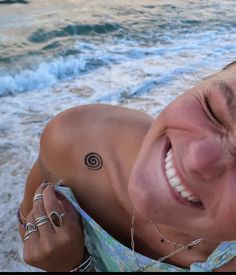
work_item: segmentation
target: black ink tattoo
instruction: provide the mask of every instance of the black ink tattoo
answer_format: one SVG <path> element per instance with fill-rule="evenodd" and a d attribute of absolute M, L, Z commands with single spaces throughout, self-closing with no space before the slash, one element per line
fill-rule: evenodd
<path fill-rule="evenodd" d="M 92 152 L 88 154 L 85 157 L 84 161 L 88 169 L 96 170 L 100 170 L 102 168 L 103 164 L 103 162 L 101 156 L 99 154 Z"/>

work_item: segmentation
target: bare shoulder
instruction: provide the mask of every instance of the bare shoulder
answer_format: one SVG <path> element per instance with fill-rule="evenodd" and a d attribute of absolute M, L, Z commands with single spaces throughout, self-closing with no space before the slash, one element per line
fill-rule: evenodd
<path fill-rule="evenodd" d="M 51 130 L 57 128 L 61 131 L 60 127 L 63 127 L 64 130 L 71 130 L 72 127 L 75 131 L 79 127 L 81 130 L 81 127 L 90 127 L 87 129 L 91 129 L 98 124 L 100 127 L 103 125 L 107 127 L 109 122 L 115 122 L 121 121 L 124 123 L 133 123 L 137 120 L 141 124 L 143 120 L 148 121 L 152 120 L 150 116 L 143 112 L 133 109 L 124 107 L 116 106 L 105 104 L 89 104 L 87 105 L 83 105 L 68 109 L 60 113 L 53 118 L 47 125 L 46 130 L 49 128 Z"/>
<path fill-rule="evenodd" d="M 40 147 L 40 154 L 43 162 L 53 173 L 58 174 L 67 178 L 76 168 L 83 166 L 83 158 L 80 156 L 84 156 L 89 152 L 99 152 L 103 155 L 105 155 L 110 147 L 116 146 L 116 142 L 120 142 L 120 137 L 125 134 L 129 140 L 132 135 L 135 135 L 138 143 L 139 136 L 141 140 L 149 127 L 152 120 L 150 116 L 142 112 L 132 109 L 104 104 L 90 104 L 72 108 L 64 111 L 55 116 L 46 126 L 41 136 Z"/>
<path fill-rule="evenodd" d="M 79 134 L 80 137 L 84 135 L 87 137 L 96 132 L 96 134 L 99 128 L 99 135 L 103 135 L 105 133 L 101 131 L 105 128 L 107 132 L 114 131 L 117 126 L 120 131 L 120 127 L 128 127 L 131 131 L 137 127 L 142 128 L 141 126 L 147 124 L 149 128 L 152 118 L 147 114 L 143 112 L 136 110 L 124 107 L 114 106 L 106 104 L 90 104 L 88 105 L 83 105 L 66 110 L 60 113 L 53 118 L 47 125 L 44 130 L 42 134 L 42 142 L 47 143 L 46 141 L 53 141 L 58 146 L 73 143 Z"/>
<path fill-rule="evenodd" d="M 94 123 L 101 125 L 105 122 L 107 127 L 107 123 L 111 120 L 122 120 L 133 123 L 136 120 L 141 120 L 146 119 L 150 120 L 151 118 L 149 115 L 141 111 L 125 107 L 117 106 L 106 104 L 86 104 L 88 105 L 83 105 L 68 109 L 58 114 L 54 119 L 63 122 L 69 122 L 68 126 L 72 123 L 76 123 L 76 124 L 80 123 L 80 128 L 84 123 L 93 127 Z"/>

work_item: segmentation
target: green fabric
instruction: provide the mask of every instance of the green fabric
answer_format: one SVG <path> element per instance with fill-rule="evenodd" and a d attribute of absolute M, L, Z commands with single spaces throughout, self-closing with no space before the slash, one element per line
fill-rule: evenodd
<path fill-rule="evenodd" d="M 236 241 L 228 242 L 222 242 L 208 258 L 205 262 L 198 262 L 191 264 L 190 268 L 186 269 L 162 262 L 157 261 L 135 252 L 135 256 L 133 251 L 119 242 L 110 235 L 87 214 L 79 205 L 70 188 L 59 185 L 58 184 L 55 189 L 66 197 L 80 214 L 82 218 L 85 234 L 85 241 L 88 251 L 93 257 L 93 261 L 94 267 L 97 272 L 132 272 L 139 271 L 140 267 L 144 267 L 141 271 L 156 272 L 193 272 L 197 271 L 206 272 L 210 272 L 235 258 L 236 254 Z"/>

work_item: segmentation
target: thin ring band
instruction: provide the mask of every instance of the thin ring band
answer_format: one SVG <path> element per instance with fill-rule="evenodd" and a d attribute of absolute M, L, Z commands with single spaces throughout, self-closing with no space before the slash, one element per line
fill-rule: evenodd
<path fill-rule="evenodd" d="M 26 233 L 23 238 L 23 242 L 25 243 L 25 241 L 30 239 L 28 234 Z"/>
<path fill-rule="evenodd" d="M 35 223 L 37 227 L 38 227 L 47 223 L 50 221 L 47 215 L 42 215 L 44 216 L 41 216 L 35 219 Z"/>
<path fill-rule="evenodd" d="M 37 226 L 37 223 L 41 221 L 41 220 L 48 219 L 48 216 L 46 215 L 42 215 L 44 216 L 41 216 L 35 219 L 35 222 Z"/>
<path fill-rule="evenodd" d="M 48 219 L 46 219 L 42 221 L 37 224 L 37 228 L 38 227 L 50 222 L 50 220 Z"/>
<path fill-rule="evenodd" d="M 36 223 L 37 227 L 40 225 L 42 225 L 42 223 L 50 221 L 49 220 L 49 218 L 45 218 L 37 222 Z"/>
<path fill-rule="evenodd" d="M 37 228 L 36 224 L 31 223 L 27 223 L 26 226 L 26 231 L 33 230 L 37 230 Z"/>
<path fill-rule="evenodd" d="M 36 200 L 43 199 L 43 197 L 42 193 L 38 193 L 37 195 L 36 193 L 34 197 L 33 198 L 34 203 Z"/>
<path fill-rule="evenodd" d="M 34 229 L 33 228 L 27 231 L 28 236 L 29 235 L 34 232 L 37 232 L 38 230 L 38 228 Z"/>

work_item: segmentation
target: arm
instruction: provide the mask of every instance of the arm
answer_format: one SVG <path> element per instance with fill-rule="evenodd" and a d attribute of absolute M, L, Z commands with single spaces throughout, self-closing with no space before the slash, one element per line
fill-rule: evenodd
<path fill-rule="evenodd" d="M 52 176 L 52 175 L 46 168 L 43 164 L 39 157 L 34 164 L 29 173 L 26 180 L 23 200 L 20 206 L 20 218 L 23 223 L 26 223 L 26 218 L 32 209 L 33 207 L 33 197 L 37 188 L 45 181 L 47 180 L 49 182 L 53 183 L 58 181 L 60 177 L 54 176 Z M 19 231 L 22 237 L 23 237 L 25 231 L 24 231 L 22 226 L 19 226 Z"/>
<path fill-rule="evenodd" d="M 67 166 L 64 161 L 68 154 L 68 145 L 70 141 L 67 139 L 67 134 L 69 137 L 71 129 L 68 131 L 64 131 L 68 124 L 64 117 L 65 112 L 60 114 L 55 117 L 48 123 L 44 129 L 40 138 L 40 146 L 39 151 L 38 158 L 33 165 L 27 177 L 25 185 L 24 196 L 21 205 L 21 214 L 23 220 L 29 214 L 32 209 L 33 205 L 33 197 L 35 193 L 35 190 L 39 187 L 42 182 L 46 180 L 51 183 L 55 183 L 62 179 L 65 180 L 65 171 L 67 170 Z"/>
<path fill-rule="evenodd" d="M 62 179 L 66 178 L 67 169 L 61 161 L 68 153 L 68 145 L 66 137 L 63 133 L 63 124 L 60 118 L 55 118 L 47 125 L 42 134 L 40 142 L 40 149 L 39 156 L 29 173 L 26 180 L 24 196 L 21 206 L 21 220 L 25 223 L 35 223 L 36 218 L 45 214 L 49 217 L 52 210 L 58 209 L 65 214 L 63 226 L 58 229 L 50 223 L 38 227 L 38 231 L 30 234 L 30 238 L 25 241 L 24 246 L 24 259 L 27 264 L 40 268 L 47 271 L 67 271 L 80 264 L 85 255 L 83 229 L 82 231 L 81 221 L 77 212 L 66 200 L 62 201 L 55 192 L 53 185 L 41 185 L 44 179 L 51 183 L 55 183 Z M 36 193 L 43 193 L 43 199 L 33 202 L 33 198 Z M 19 226 L 20 236 L 24 237 L 25 231 L 23 227 Z"/>

